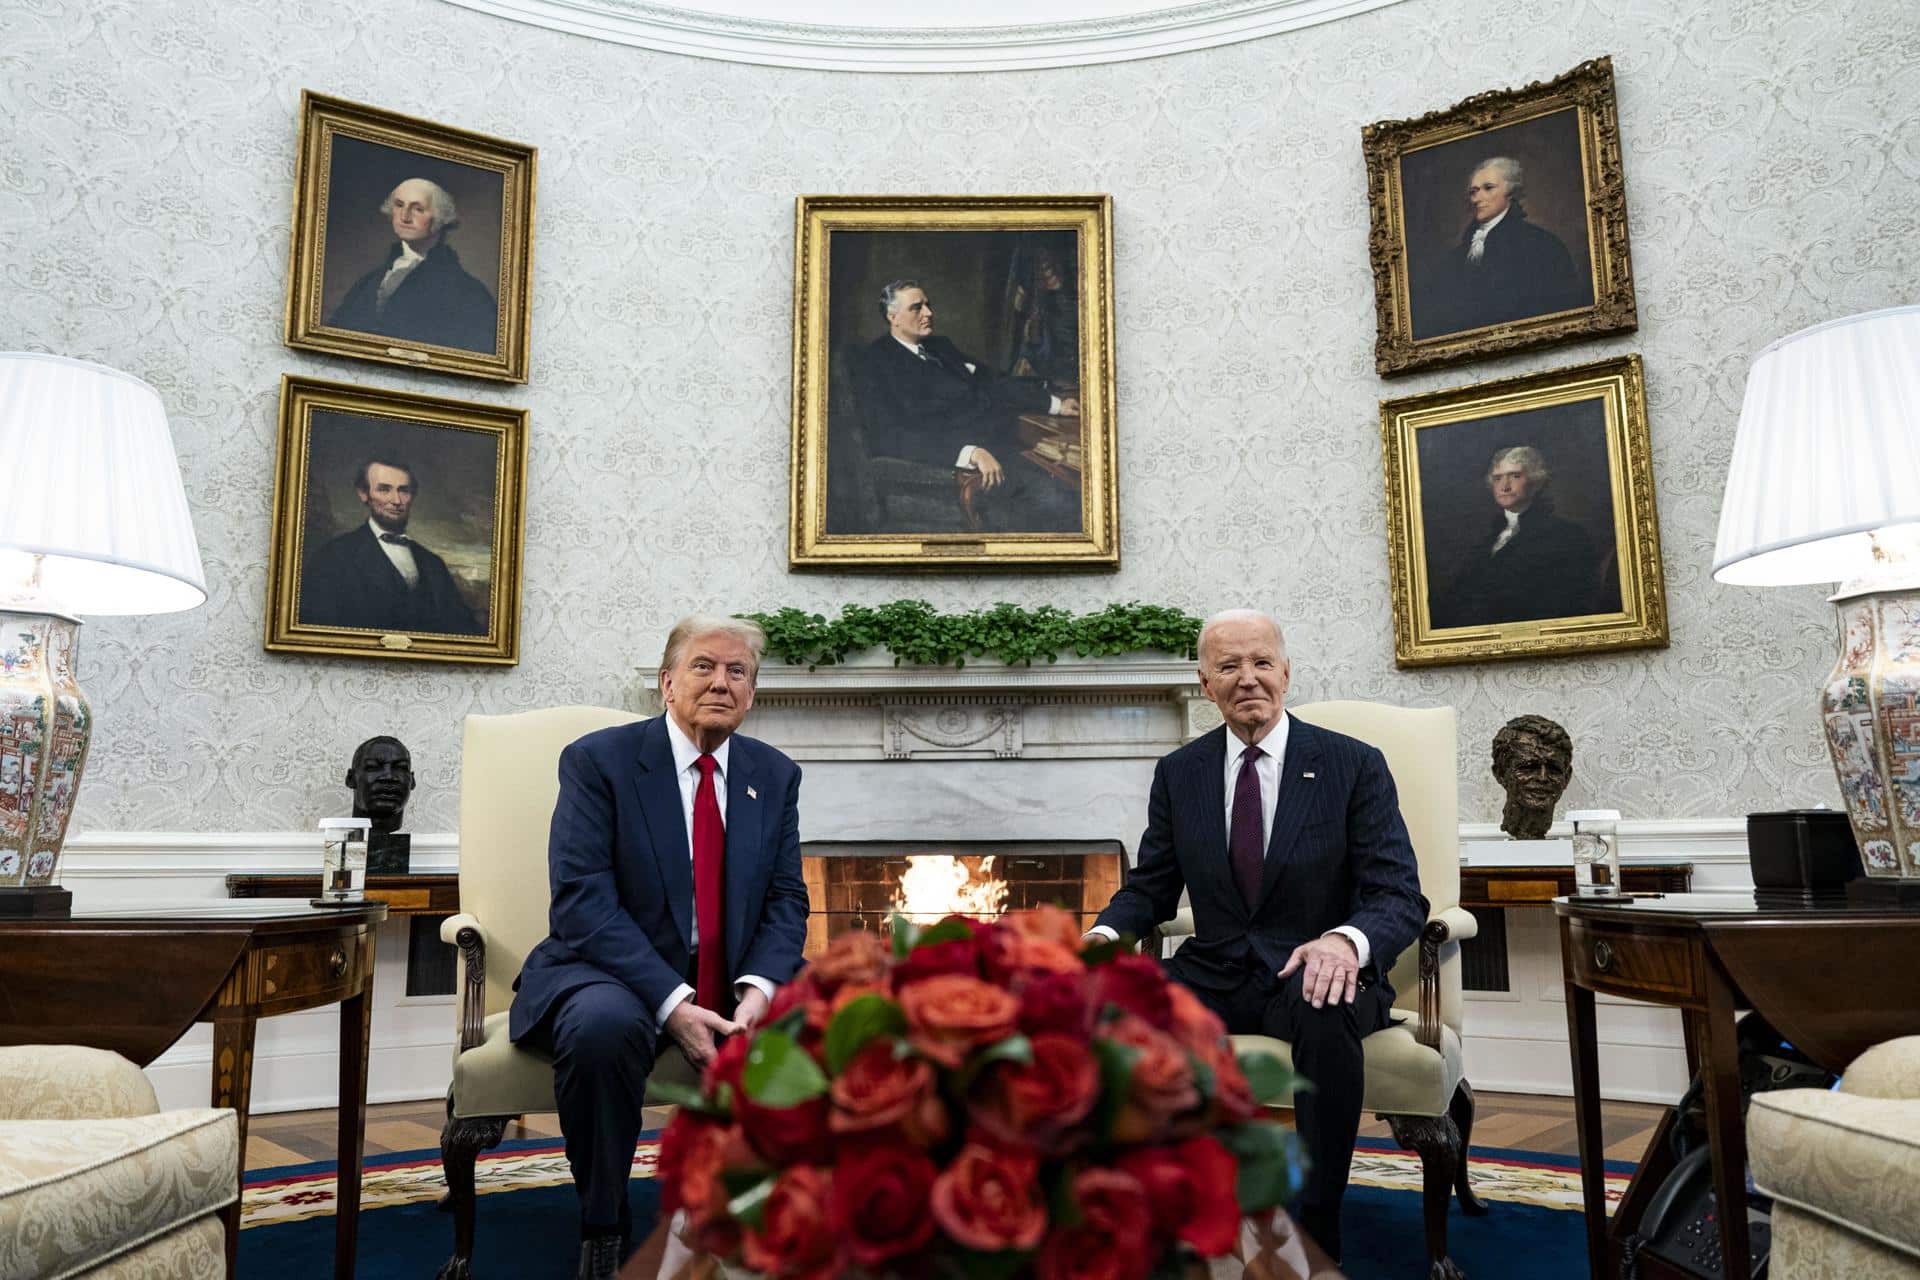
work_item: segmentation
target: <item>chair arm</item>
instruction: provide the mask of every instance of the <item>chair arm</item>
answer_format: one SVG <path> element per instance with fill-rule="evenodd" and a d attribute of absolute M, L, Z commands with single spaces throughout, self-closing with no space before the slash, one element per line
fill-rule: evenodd
<path fill-rule="evenodd" d="M 463 961 L 464 981 L 460 996 L 458 1050 L 463 1052 L 484 1042 L 483 1025 L 486 1005 L 485 936 L 478 919 L 470 913 L 459 913 L 442 920 L 440 932 L 442 941 L 458 947 Z"/>
<path fill-rule="evenodd" d="M 1195 932 L 1194 914 L 1191 907 L 1179 909 L 1173 917 L 1157 926 L 1156 933 L 1161 939 L 1192 936 Z"/>
<path fill-rule="evenodd" d="M 1419 957 L 1419 984 L 1417 1041 L 1437 1051 L 1441 1049 L 1443 1019 L 1440 1004 L 1440 956 L 1442 945 L 1477 936 L 1478 920 L 1462 907 L 1453 906 L 1442 909 L 1429 918 L 1421 933 Z"/>
<path fill-rule="evenodd" d="M 127 1059 L 112 1051 L 68 1045 L 37 1044 L 0 1047 L 0 1120 L 76 1121 L 153 1115 L 160 1110 L 154 1091 L 143 1072 Z"/>

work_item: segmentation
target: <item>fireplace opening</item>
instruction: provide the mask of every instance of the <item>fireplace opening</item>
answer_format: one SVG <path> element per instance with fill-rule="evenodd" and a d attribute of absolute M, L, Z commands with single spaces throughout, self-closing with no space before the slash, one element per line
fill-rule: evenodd
<path fill-rule="evenodd" d="M 1083 928 L 1089 927 L 1125 878 L 1125 852 L 1119 840 L 866 841 L 803 841 L 803 870 L 811 900 L 806 955 L 816 956 L 840 933 L 860 927 L 883 933 L 895 911 L 928 925 L 952 913 L 987 919 L 1009 911 L 1045 904 L 1059 905 L 1080 915 Z"/>

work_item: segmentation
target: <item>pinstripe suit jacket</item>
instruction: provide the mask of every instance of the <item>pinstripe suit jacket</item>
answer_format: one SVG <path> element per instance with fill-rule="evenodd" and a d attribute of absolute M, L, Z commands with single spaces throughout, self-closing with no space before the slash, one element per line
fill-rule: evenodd
<path fill-rule="evenodd" d="M 1183 890 L 1190 891 L 1196 934 L 1181 948 L 1192 983 L 1224 991 L 1245 981 L 1249 953 L 1275 972 L 1297 946 L 1343 924 L 1366 935 L 1372 956 L 1363 977 L 1384 986 L 1384 974 L 1418 935 L 1428 913 L 1411 844 L 1399 811 L 1394 783 L 1381 753 L 1368 744 L 1293 718 L 1289 731 L 1259 900 L 1250 909 L 1234 880 L 1228 854 L 1224 774 L 1226 753 L 1224 726 L 1163 757 L 1156 767 L 1137 862 L 1097 923 L 1141 938 L 1175 914 Z"/>

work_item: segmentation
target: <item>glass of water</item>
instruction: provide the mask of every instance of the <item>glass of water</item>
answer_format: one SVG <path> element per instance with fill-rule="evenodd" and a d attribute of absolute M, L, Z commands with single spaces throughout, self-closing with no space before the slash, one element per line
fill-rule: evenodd
<path fill-rule="evenodd" d="M 322 889 L 319 903 L 357 903 L 363 900 L 367 862 L 367 840 L 371 820 L 363 817 L 323 819 L 319 824 L 322 841 Z"/>
<path fill-rule="evenodd" d="M 1619 810 L 1573 810 L 1566 815 L 1574 828 L 1572 839 L 1576 896 L 1615 896 L 1621 894 L 1617 828 L 1620 817 Z"/>

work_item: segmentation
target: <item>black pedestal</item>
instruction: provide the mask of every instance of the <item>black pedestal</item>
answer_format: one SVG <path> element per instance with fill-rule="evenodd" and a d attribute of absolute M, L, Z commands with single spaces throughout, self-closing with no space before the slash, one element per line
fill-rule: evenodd
<path fill-rule="evenodd" d="M 402 832 L 386 833 L 370 832 L 368 839 L 368 874 L 408 874 L 410 870 L 410 834 Z"/>
<path fill-rule="evenodd" d="M 1862 876 L 1846 884 L 1847 899 L 1852 905 L 1920 910 L 1920 879 L 1908 878 L 1882 878 Z"/>
<path fill-rule="evenodd" d="M 68 917 L 71 913 L 72 893 L 56 885 L 19 888 L 0 888 L 0 918 L 45 917 Z"/>

